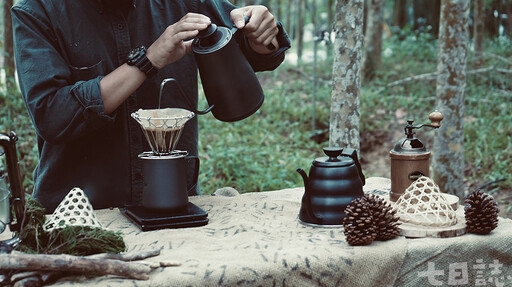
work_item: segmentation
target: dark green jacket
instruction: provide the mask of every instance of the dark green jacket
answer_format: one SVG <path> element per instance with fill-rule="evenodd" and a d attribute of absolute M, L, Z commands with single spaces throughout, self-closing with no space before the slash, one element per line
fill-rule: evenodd
<path fill-rule="evenodd" d="M 84 190 L 95 208 L 140 204 L 142 187 L 141 165 L 137 155 L 150 149 L 136 121 L 129 115 L 140 108 L 158 108 L 159 85 L 163 79 L 172 77 L 177 79 L 193 103 L 197 105 L 197 69 L 192 53 L 187 55 L 179 61 L 160 70 L 156 76 L 148 80 L 112 114 L 106 116 L 98 84 L 102 77 L 124 63 L 129 51 L 139 45 L 150 46 L 168 26 L 176 22 L 189 12 L 205 14 L 217 25 L 232 26 L 229 13 L 234 7 L 226 0 L 135 0 L 124 9 L 111 8 L 100 0 L 19 0 L 12 9 L 16 63 L 21 90 L 30 116 L 37 133 L 40 159 L 34 174 L 34 195 L 51 213 L 67 193 L 75 186 Z M 240 46 L 256 71 L 274 69 L 284 60 L 284 52 L 289 46 L 289 40 L 280 25 L 279 39 L 282 49 L 271 55 L 258 55 L 251 51 L 241 38 Z M 177 148 L 197 156 L 197 121 L 195 117 L 186 126 Z M 188 104 L 178 94 L 176 89 L 170 84 L 162 100 L 162 107 L 176 107 L 187 108 Z"/>

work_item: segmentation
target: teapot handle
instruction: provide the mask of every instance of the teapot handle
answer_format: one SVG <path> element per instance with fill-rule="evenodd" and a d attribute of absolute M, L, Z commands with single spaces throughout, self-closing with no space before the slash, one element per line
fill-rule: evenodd
<path fill-rule="evenodd" d="M 344 148 L 341 155 L 343 156 L 347 156 L 351 158 L 352 158 L 356 165 L 358 170 L 359 176 L 361 180 L 363 187 L 365 184 L 365 178 L 363 172 L 362 174 L 362 169 L 360 163 L 358 159 L 357 151 L 355 149 L 349 148 Z"/>

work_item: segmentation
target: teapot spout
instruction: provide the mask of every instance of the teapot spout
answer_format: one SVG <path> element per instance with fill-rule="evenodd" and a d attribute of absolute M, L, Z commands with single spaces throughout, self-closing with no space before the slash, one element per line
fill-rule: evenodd
<path fill-rule="evenodd" d="M 309 189 L 309 181 L 308 177 L 306 173 L 303 169 L 299 168 L 296 170 L 302 177 L 304 182 L 305 192 L 308 193 Z"/>

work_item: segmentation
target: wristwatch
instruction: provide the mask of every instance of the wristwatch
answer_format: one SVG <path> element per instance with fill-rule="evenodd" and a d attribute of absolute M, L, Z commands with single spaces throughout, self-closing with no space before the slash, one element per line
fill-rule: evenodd
<path fill-rule="evenodd" d="M 154 76 L 158 70 L 154 67 L 147 57 L 146 54 L 147 49 L 142 45 L 130 51 L 127 57 L 127 64 L 132 66 L 136 66 L 138 68 L 143 72 L 146 74 L 147 78 L 150 78 Z"/>

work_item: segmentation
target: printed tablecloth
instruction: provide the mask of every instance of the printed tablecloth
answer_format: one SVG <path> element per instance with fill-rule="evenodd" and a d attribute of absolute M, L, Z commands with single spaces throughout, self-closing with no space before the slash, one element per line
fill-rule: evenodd
<path fill-rule="evenodd" d="M 306 226 L 298 222 L 297 217 L 304 188 L 295 188 L 276 191 L 256 193 L 246 193 L 232 197 L 218 196 L 203 196 L 193 197 L 189 200 L 209 213 L 209 223 L 202 227 L 171 229 L 143 232 L 117 210 L 99 210 L 95 213 L 102 224 L 112 230 L 121 230 L 129 251 L 163 248 L 160 255 L 147 261 L 177 261 L 183 265 L 176 267 L 158 268 L 152 272 L 149 280 L 130 280 L 112 276 L 62 278 L 55 286 L 79 285 L 84 286 L 313 286 L 475 286 L 512 286 L 512 220 L 500 218 L 499 226 L 490 235 L 484 236 L 469 234 L 451 238 L 431 238 L 409 239 L 401 237 L 385 242 L 375 242 L 368 246 L 353 247 L 346 243 L 342 228 L 322 228 Z M 364 192 L 389 191 L 390 181 L 384 178 L 368 178 Z"/>

